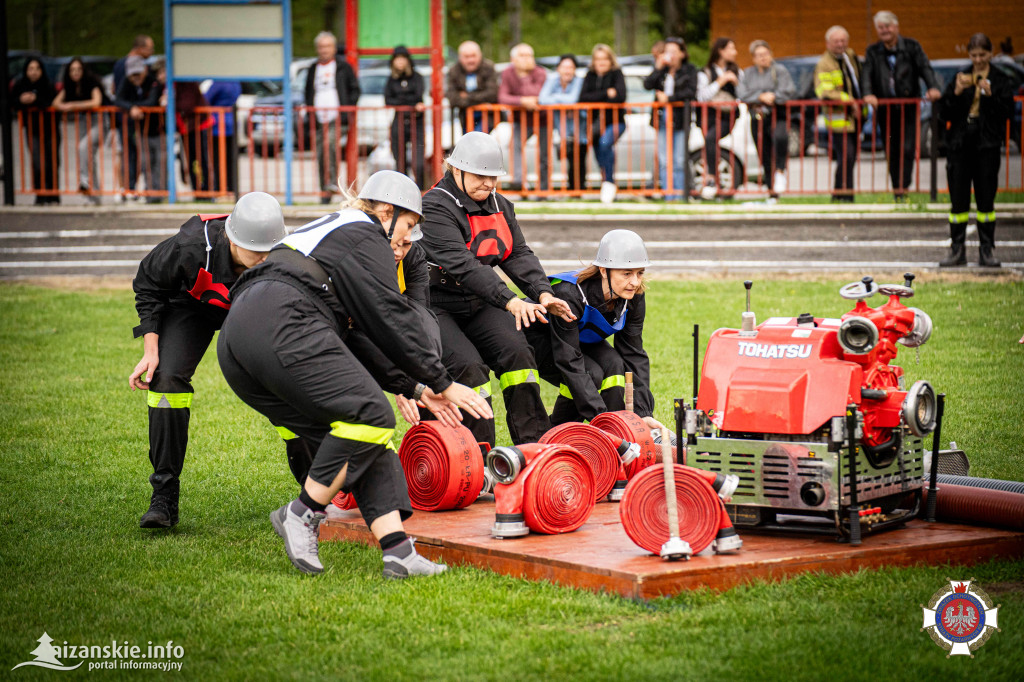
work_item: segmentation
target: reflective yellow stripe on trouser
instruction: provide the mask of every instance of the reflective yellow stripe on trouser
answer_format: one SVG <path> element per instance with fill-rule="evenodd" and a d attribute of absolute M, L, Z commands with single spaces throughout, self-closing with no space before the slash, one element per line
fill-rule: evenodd
<path fill-rule="evenodd" d="M 602 382 L 599 390 L 602 392 L 610 388 L 617 387 L 625 387 L 625 375 L 612 375 L 605 378 Z"/>
<path fill-rule="evenodd" d="M 488 379 L 488 382 L 474 388 L 472 389 L 485 399 L 491 397 L 490 390 L 490 382 Z"/>
<path fill-rule="evenodd" d="M 535 370 L 531 369 L 524 369 L 522 370 L 513 370 L 502 374 L 499 378 L 500 387 L 502 391 L 513 386 L 526 383 L 538 383 Z"/>
<path fill-rule="evenodd" d="M 950 213 L 948 217 L 950 224 L 964 224 L 968 222 L 969 218 L 969 212 L 965 212 L 961 213 Z M 979 218 L 980 221 L 980 215 Z"/>
<path fill-rule="evenodd" d="M 571 391 L 568 386 L 564 384 L 560 384 L 559 390 L 559 394 L 564 397 L 568 399 L 572 400 L 573 398 Z"/>
<path fill-rule="evenodd" d="M 983 213 L 979 212 L 977 215 L 977 219 L 979 223 L 984 223 L 995 222 L 996 218 L 996 211 L 991 211 L 993 212 Z"/>
<path fill-rule="evenodd" d="M 395 450 L 391 440 L 395 429 L 384 428 L 363 424 L 356 424 L 337 421 L 331 423 L 330 435 L 343 439 L 381 445 L 385 445 L 387 449 Z"/>
<path fill-rule="evenodd" d="M 192 393 L 158 393 L 149 391 L 147 400 L 148 406 L 152 408 L 190 408 L 194 394 Z"/>
<path fill-rule="evenodd" d="M 282 439 L 286 441 L 295 439 L 299 437 L 299 436 L 290 430 L 285 427 L 281 426 L 275 426 L 275 428 L 279 434 Z"/>

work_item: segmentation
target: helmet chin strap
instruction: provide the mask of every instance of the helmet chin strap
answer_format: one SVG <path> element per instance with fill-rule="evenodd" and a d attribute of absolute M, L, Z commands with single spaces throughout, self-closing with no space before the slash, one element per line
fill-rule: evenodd
<path fill-rule="evenodd" d="M 616 294 L 613 288 L 611 278 L 611 268 L 605 268 L 606 277 L 608 285 L 609 293 L 609 300 L 605 303 L 609 308 L 613 307 Z"/>
<path fill-rule="evenodd" d="M 468 196 L 468 192 L 466 188 L 465 181 L 465 171 L 464 171 L 460 169 L 460 178 L 463 192 Z"/>
<path fill-rule="evenodd" d="M 396 206 L 393 211 L 393 214 L 387 234 L 387 238 L 389 242 L 392 240 L 393 236 L 396 226 L 398 218 L 398 210 Z"/>

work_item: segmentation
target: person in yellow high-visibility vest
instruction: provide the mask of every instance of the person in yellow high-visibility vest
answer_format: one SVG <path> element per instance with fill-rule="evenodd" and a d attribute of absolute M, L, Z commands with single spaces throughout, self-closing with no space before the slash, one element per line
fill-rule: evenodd
<path fill-rule="evenodd" d="M 828 145 L 832 159 L 837 162 L 832 200 L 839 202 L 854 202 L 854 167 L 857 159 L 861 109 L 853 102 L 860 99 L 860 63 L 853 49 L 848 46 L 849 34 L 845 28 L 837 25 L 829 28 L 825 35 L 827 49 L 820 59 L 814 71 L 814 85 L 816 98 L 836 103 L 823 105 L 822 109 L 828 133 Z"/>

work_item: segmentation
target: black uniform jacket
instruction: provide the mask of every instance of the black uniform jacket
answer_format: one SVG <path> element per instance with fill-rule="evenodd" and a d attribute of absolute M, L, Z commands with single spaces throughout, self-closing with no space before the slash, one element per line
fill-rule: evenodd
<path fill-rule="evenodd" d="M 688 62 L 684 62 L 673 76 L 673 94 L 668 97 L 670 103 L 685 102 L 696 100 L 697 80 L 697 69 Z M 664 91 L 664 84 L 669 71 L 668 66 L 655 70 L 644 79 L 644 88 L 649 90 Z M 672 109 L 673 115 L 673 131 L 683 130 L 685 107 L 675 105 Z M 656 120 L 658 111 L 654 110 L 652 114 L 652 125 L 659 125 Z"/>
<path fill-rule="evenodd" d="M 162 315 L 169 305 L 196 305 L 219 328 L 226 316 L 230 303 L 229 290 L 239 277 L 230 252 L 230 243 L 225 232 L 223 219 L 212 219 L 205 221 L 197 214 L 183 224 L 178 233 L 157 245 L 141 262 L 133 284 L 140 323 L 133 331 L 136 338 L 151 332 L 159 333 Z M 212 283 L 202 291 L 195 289 L 200 268 L 207 268 L 212 276 Z M 189 290 L 196 290 L 199 300 L 190 294 Z M 207 234 L 211 250 L 207 254 Z M 204 222 L 208 228 L 204 233 Z"/>
<path fill-rule="evenodd" d="M 460 286 L 435 286 L 431 294 L 432 299 L 455 296 L 475 296 L 502 309 L 516 295 L 492 268 L 499 266 L 530 299 L 538 300 L 542 293 L 552 291 L 539 260 L 527 244 L 515 216 L 512 203 L 497 193 L 493 193 L 481 205 L 474 201 L 458 187 L 452 175 L 449 171 L 423 198 L 424 221 L 422 245 L 429 262 L 441 266 Z M 503 213 L 513 241 L 509 257 L 501 261 L 501 254 L 478 257 L 466 247 L 471 240 L 471 231 L 468 215 L 479 216 L 491 215 L 499 211 Z"/>
<path fill-rule="evenodd" d="M 296 230 L 280 245 L 271 250 L 266 262 L 245 272 L 239 279 L 234 290 L 235 295 L 257 281 L 271 279 L 289 283 L 315 302 L 321 310 L 329 310 L 335 324 L 344 339 L 349 328 L 357 329 L 362 333 L 408 376 L 440 393 L 453 383 L 442 363 L 439 350 L 433 340 L 439 332 L 429 326 L 430 314 L 400 292 L 393 253 L 379 223 L 354 210 L 347 210 L 340 213 L 333 213 Z M 289 250 L 304 238 L 303 247 L 330 278 L 335 293 L 324 289 L 321 282 L 308 269 L 294 265 L 283 251 Z M 382 380 L 377 368 L 367 366 L 378 381 Z M 327 227 L 331 222 L 346 221 L 331 230 Z M 395 392 L 407 393 L 405 387 Z"/>
<path fill-rule="evenodd" d="M 568 303 L 577 318 L 577 322 L 567 322 L 560 317 L 550 316 L 550 329 L 553 357 L 564 383 L 571 391 L 575 405 L 582 418 L 589 421 L 606 409 L 593 380 L 586 371 L 582 353 L 577 323 L 583 317 L 584 305 L 581 288 L 588 302 L 597 309 L 610 324 L 616 322 L 626 302 L 617 298 L 611 311 L 603 302 L 602 279 L 595 276 L 576 284 L 564 281 L 554 285 L 554 294 Z M 614 347 L 624 361 L 625 371 L 633 372 L 634 396 L 634 411 L 641 417 L 652 416 L 655 403 L 650 388 L 650 362 L 643 345 L 642 335 L 646 308 L 644 294 L 637 294 L 628 304 L 628 312 L 624 328 L 614 335 Z"/>
<path fill-rule="evenodd" d="M 874 43 L 867 48 L 865 55 L 865 63 L 862 70 L 861 87 L 863 96 L 873 95 L 879 98 L 920 98 L 919 79 L 923 79 L 927 88 L 939 88 L 938 82 L 927 56 L 919 43 L 915 40 L 901 36 L 898 40 L 896 48 L 896 64 L 893 76 L 894 93 L 890 90 L 889 83 L 891 71 L 887 59 L 888 51 L 882 42 Z"/>
<path fill-rule="evenodd" d="M 959 96 L 955 94 L 956 75 L 950 80 L 939 103 L 941 120 L 948 123 L 947 144 L 950 151 L 971 151 L 987 149 L 999 149 L 1005 138 L 1006 122 L 1013 109 L 1013 86 L 1009 78 L 995 65 L 990 65 L 988 79 L 991 83 L 991 96 L 981 95 L 979 99 L 979 135 L 976 147 L 965 149 L 968 127 L 968 117 L 977 85 L 964 89 Z M 960 73 L 972 74 L 972 68 L 968 67 Z"/>

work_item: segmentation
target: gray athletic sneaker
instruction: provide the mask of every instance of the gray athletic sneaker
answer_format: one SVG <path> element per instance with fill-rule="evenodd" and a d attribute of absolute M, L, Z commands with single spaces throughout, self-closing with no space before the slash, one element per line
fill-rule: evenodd
<path fill-rule="evenodd" d="M 327 515 L 322 512 L 314 512 L 308 509 L 301 517 L 290 510 L 291 503 L 287 503 L 269 515 L 276 533 L 283 539 L 287 556 L 297 569 L 307 574 L 319 574 L 324 570 L 318 556 L 318 526 Z"/>
<path fill-rule="evenodd" d="M 449 568 L 445 565 L 432 562 L 416 552 L 414 544 L 415 538 L 408 538 L 397 546 L 385 552 L 383 558 L 384 563 L 383 576 L 387 579 L 402 579 L 415 576 L 429 576 L 442 573 Z"/>

